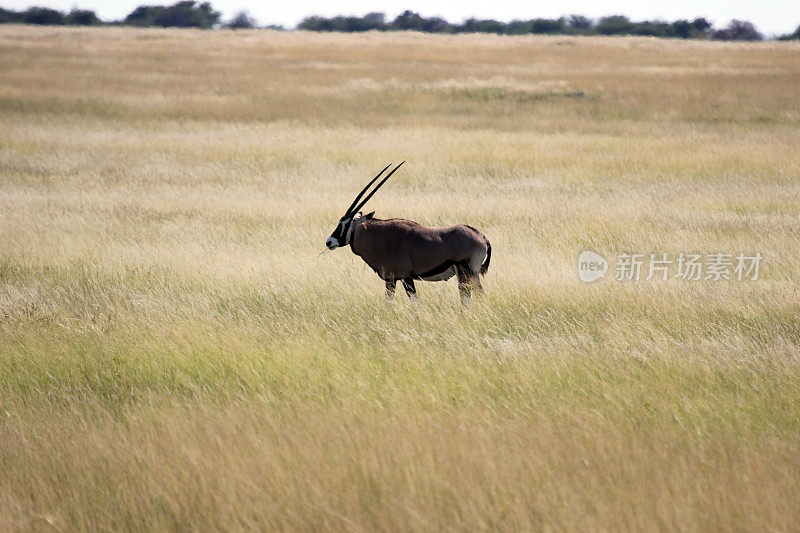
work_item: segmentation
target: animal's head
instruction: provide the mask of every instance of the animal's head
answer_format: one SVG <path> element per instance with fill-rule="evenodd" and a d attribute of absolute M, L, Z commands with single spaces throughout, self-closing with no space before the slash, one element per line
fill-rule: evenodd
<path fill-rule="evenodd" d="M 378 183 L 378 185 L 362 201 L 361 199 L 364 194 L 381 176 L 391 165 L 386 167 L 364 187 L 339 221 L 333 232 L 326 241 L 326 245 L 328 249 L 332 250 L 338 247 L 346 246 L 351 243 L 353 232 L 359 223 L 372 217 L 373 213 L 362 216 L 360 210 L 375 193 L 404 162 L 401 162 Z"/>
<path fill-rule="evenodd" d="M 347 215 L 340 220 L 338 225 L 332 234 L 326 241 L 326 246 L 332 250 L 338 247 L 346 246 L 350 244 L 352 240 L 352 235 L 359 223 L 371 219 L 375 212 L 364 215 L 360 212 L 350 216 Z"/>

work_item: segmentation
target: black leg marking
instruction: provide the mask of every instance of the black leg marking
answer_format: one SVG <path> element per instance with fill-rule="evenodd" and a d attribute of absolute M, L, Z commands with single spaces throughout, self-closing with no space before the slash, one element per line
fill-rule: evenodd
<path fill-rule="evenodd" d="M 413 278 L 409 278 L 402 279 L 402 283 L 408 295 L 412 300 L 417 298 L 415 286 Z"/>

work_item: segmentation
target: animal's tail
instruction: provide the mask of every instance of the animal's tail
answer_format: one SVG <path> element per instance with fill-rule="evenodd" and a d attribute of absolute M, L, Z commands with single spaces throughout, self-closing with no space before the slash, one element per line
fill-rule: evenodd
<path fill-rule="evenodd" d="M 487 239 L 487 251 L 485 260 L 483 263 L 480 268 L 480 273 L 481 275 L 485 275 L 488 270 L 490 262 L 491 256 L 491 245 Z"/>

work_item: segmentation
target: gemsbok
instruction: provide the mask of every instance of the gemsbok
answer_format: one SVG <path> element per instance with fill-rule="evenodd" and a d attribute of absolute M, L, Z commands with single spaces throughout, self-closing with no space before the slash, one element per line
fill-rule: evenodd
<path fill-rule="evenodd" d="M 479 276 L 487 272 L 491 256 L 491 246 L 487 238 L 479 231 L 469 225 L 457 225 L 440 228 L 429 228 L 409 220 L 393 218 L 384 220 L 373 217 L 374 211 L 362 216 L 360 210 L 382 185 L 402 166 L 404 161 L 390 171 L 362 201 L 361 198 L 391 165 L 386 167 L 364 187 L 341 218 L 336 228 L 326 241 L 327 248 L 331 250 L 349 245 L 353 253 L 361 257 L 385 282 L 387 300 L 392 301 L 397 281 L 402 283 L 411 301 L 417 300 L 414 280 L 435 281 L 445 281 L 457 274 L 462 304 L 468 303 L 473 290 L 483 293 Z"/>

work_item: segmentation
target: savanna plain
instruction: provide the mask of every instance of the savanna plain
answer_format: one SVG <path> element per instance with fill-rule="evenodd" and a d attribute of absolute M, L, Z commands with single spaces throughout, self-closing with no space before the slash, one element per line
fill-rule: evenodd
<path fill-rule="evenodd" d="M 0 530 L 94 530 L 698 530 L 786 531 L 800 528 L 800 47 L 788 42 L 744 44 L 628 38 L 441 36 L 406 34 L 323 35 L 298 32 L 38 28 L 8 25 L 0 28 Z M 418 283 L 420 303 L 413 307 L 399 289 L 394 305 L 384 303 L 383 282 L 347 248 L 322 254 L 325 239 L 357 191 L 382 167 L 408 161 L 369 203 L 379 217 L 407 217 L 429 226 L 470 223 L 488 236 L 494 250 L 483 296 L 462 310 L 455 283 Z M 761 253 L 758 280 L 652 280 L 580 282 L 576 257 L 586 248 L 612 259 L 620 253 Z"/>

